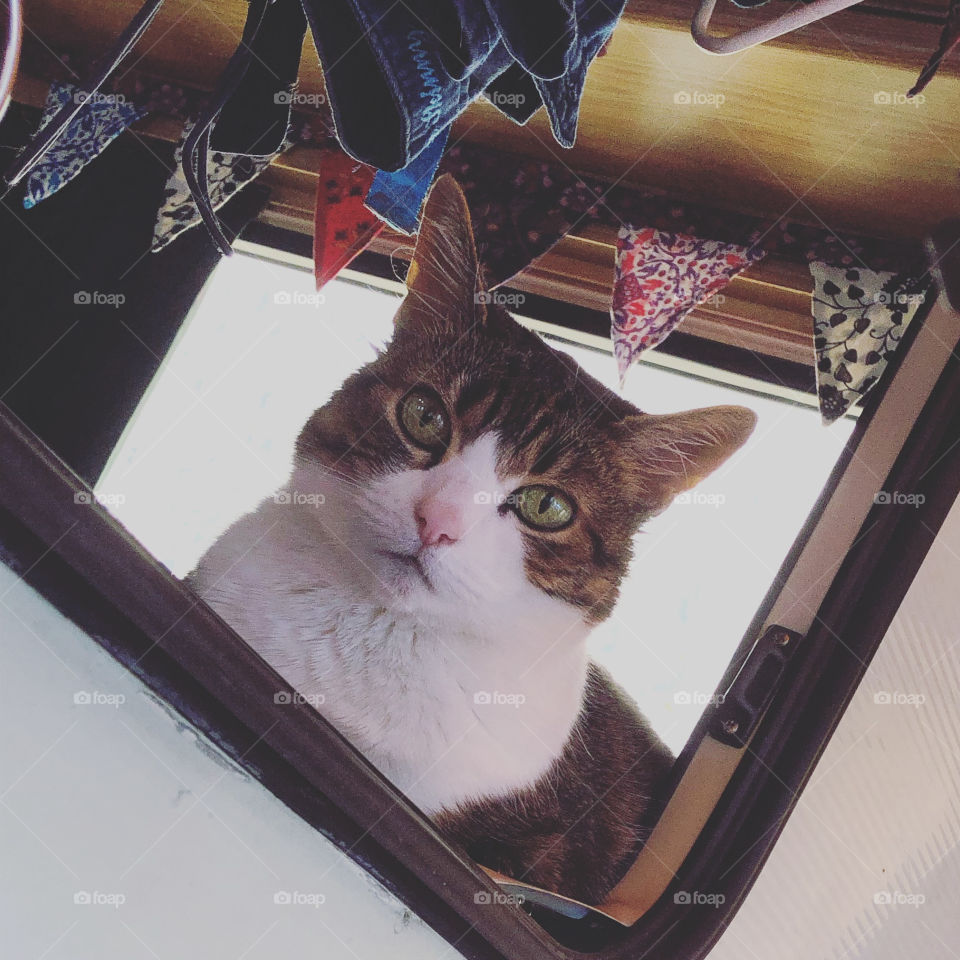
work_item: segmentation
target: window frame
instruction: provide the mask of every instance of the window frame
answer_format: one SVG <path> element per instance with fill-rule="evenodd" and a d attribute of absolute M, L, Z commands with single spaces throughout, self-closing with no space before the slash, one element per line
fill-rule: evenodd
<path fill-rule="evenodd" d="M 812 365 L 685 332 L 686 322 L 653 350 L 646 361 L 656 363 L 663 357 L 713 368 L 778 388 L 785 388 L 793 394 L 807 394 L 815 404 L 817 385 Z M 597 309 L 574 302 L 567 295 L 581 279 L 570 277 L 567 286 L 551 297 L 529 291 L 522 274 L 496 289 L 503 294 L 520 294 L 524 309 L 512 311 L 542 321 L 546 325 L 566 331 L 574 341 L 610 344 L 610 308 Z M 282 263 L 299 263 L 312 270 L 312 236 L 271 223 L 267 211 L 246 227 L 235 245 L 236 249 L 258 256 L 272 255 Z M 367 278 L 377 287 L 402 285 L 413 246 L 407 242 L 388 253 L 363 250 L 341 273 Z"/>
<path fill-rule="evenodd" d="M 515 906 L 477 902 L 476 895 L 498 889 L 474 863 L 447 844 L 422 815 L 308 704 L 276 704 L 275 693 L 293 690 L 248 645 L 97 505 L 84 502 L 87 486 L 6 408 L 0 404 L 0 554 L 19 574 L 289 806 L 389 888 L 469 958 L 665 958 L 705 956 L 748 891 L 960 489 L 960 359 L 951 352 L 886 479 L 885 488 L 925 493 L 923 507 L 874 506 L 832 580 L 815 622 L 754 734 L 752 742 L 673 882 L 636 924 L 621 931 L 561 931 L 566 947 Z M 886 395 L 873 396 L 818 502 L 744 638 L 719 689 L 729 682 L 753 645 L 819 517 L 829 503 Z M 723 906 L 686 907 L 680 914 L 669 896 L 677 888 L 725 894 Z M 887 386 L 928 325 L 914 321 L 888 373 Z M 709 717 L 705 714 L 678 760 L 675 780 L 688 768 L 695 742 L 706 734 Z M 832 641 L 854 621 L 860 623 L 843 648 Z"/>

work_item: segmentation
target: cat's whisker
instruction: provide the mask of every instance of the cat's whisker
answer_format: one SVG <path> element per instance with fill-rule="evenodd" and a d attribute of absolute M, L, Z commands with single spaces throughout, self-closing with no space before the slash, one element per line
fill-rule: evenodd
<path fill-rule="evenodd" d="M 324 478 L 332 479 L 339 485 L 352 487 L 358 489 L 363 489 L 363 484 L 354 477 L 329 465 L 322 464 L 317 472 Z M 323 492 L 318 490 L 317 492 Z"/>

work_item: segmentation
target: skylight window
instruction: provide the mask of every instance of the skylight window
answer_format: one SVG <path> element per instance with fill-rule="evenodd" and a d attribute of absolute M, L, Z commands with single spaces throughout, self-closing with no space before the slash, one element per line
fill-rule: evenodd
<path fill-rule="evenodd" d="M 216 268 L 113 455 L 96 489 L 102 501 L 159 560 L 180 577 L 187 573 L 214 539 L 234 520 L 286 481 L 295 437 L 309 415 L 390 336 L 398 300 L 387 292 L 336 279 L 317 294 L 309 271 L 239 253 Z M 728 464 L 648 524 L 636 541 L 635 559 L 613 615 L 591 636 L 591 652 L 632 696 L 672 751 L 679 751 L 690 734 L 854 426 L 852 418 L 825 429 L 815 408 L 648 364 L 631 369 L 623 394 L 643 410 L 659 413 L 736 402 L 753 408 L 760 419 L 752 440 Z M 604 384 L 616 389 L 617 369 L 609 354 L 566 342 L 557 344 Z"/>

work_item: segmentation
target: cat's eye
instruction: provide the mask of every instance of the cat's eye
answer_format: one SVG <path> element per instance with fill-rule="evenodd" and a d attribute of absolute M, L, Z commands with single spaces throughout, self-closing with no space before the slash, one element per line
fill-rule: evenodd
<path fill-rule="evenodd" d="M 425 386 L 417 386 L 407 393 L 399 402 L 397 417 L 403 431 L 415 445 L 432 450 L 444 447 L 450 442 L 450 422 L 443 402 L 436 392 Z"/>
<path fill-rule="evenodd" d="M 575 507 L 573 500 L 556 488 L 544 485 L 530 485 L 518 489 L 512 496 L 514 509 L 519 518 L 533 528 L 554 531 L 564 528 L 574 519 Z"/>

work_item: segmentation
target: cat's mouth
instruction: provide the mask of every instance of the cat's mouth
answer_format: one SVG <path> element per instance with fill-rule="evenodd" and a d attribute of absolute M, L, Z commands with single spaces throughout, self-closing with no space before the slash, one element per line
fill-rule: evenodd
<path fill-rule="evenodd" d="M 382 555 L 396 562 L 397 564 L 410 570 L 417 574 L 428 589 L 433 590 L 435 589 L 429 578 L 419 558 L 416 554 L 408 554 L 392 551 L 377 551 Z"/>

